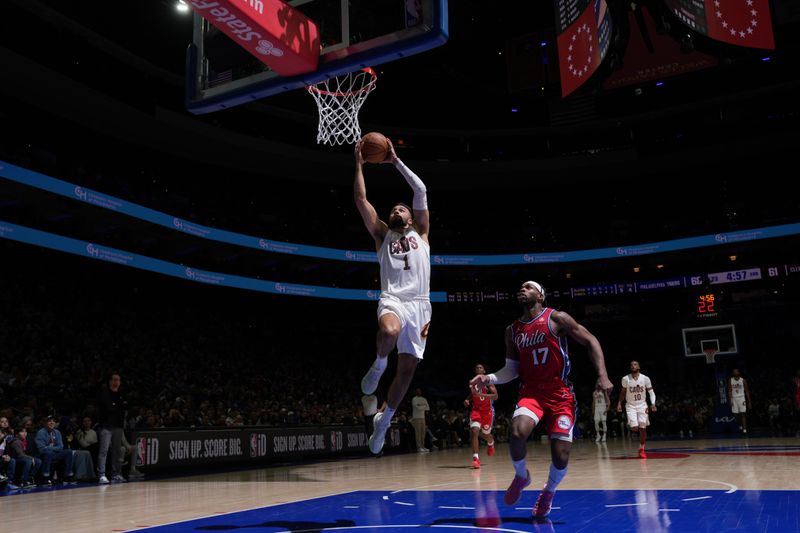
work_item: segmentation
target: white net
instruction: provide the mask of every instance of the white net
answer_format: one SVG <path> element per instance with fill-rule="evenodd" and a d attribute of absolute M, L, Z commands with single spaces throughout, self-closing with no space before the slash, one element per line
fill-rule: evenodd
<path fill-rule="evenodd" d="M 715 349 L 706 349 L 702 350 L 704 351 L 706 358 L 706 362 L 708 365 L 715 364 L 715 360 L 716 354 L 719 352 Z"/>
<path fill-rule="evenodd" d="M 358 112 L 369 94 L 375 87 L 377 75 L 370 67 L 361 70 L 314 84 L 307 87 L 308 92 L 315 98 L 319 111 L 319 119 L 317 139 L 318 143 L 334 145 L 355 144 L 361 137 L 361 131 L 358 119 Z"/>

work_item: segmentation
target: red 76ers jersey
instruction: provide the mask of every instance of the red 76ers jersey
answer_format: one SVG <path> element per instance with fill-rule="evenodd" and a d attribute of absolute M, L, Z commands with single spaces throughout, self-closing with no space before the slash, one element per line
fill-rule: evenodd
<path fill-rule="evenodd" d="M 512 337 L 519 359 L 520 394 L 524 394 L 525 390 L 534 391 L 555 387 L 571 386 L 568 380 L 570 365 L 567 349 L 567 337 L 558 337 L 553 333 L 550 318 L 554 310 L 550 308 L 544 308 L 540 314 L 527 323 L 518 319 L 511 325 Z"/>
<path fill-rule="evenodd" d="M 487 390 L 477 391 L 474 388 L 470 387 L 471 393 L 472 410 L 475 411 L 487 412 L 493 410 L 493 401 L 486 398 L 483 394 L 487 393 Z"/>

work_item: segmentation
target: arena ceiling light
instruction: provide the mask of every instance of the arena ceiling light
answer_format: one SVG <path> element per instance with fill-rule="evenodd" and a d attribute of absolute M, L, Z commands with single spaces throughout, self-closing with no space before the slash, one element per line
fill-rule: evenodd
<path fill-rule="evenodd" d="M 190 10 L 188 6 L 184 0 L 178 0 L 175 6 L 176 10 L 181 13 L 188 13 Z"/>

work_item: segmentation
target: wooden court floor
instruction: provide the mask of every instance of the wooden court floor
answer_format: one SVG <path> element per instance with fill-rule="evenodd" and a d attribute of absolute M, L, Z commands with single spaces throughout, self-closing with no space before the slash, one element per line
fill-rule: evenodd
<path fill-rule="evenodd" d="M 391 455 L 378 458 L 368 457 L 204 475 L 197 475 L 104 486 L 89 486 L 10 494 L 0 498 L 2 531 L 103 532 L 127 531 L 271 506 L 336 495 L 357 491 L 378 491 L 387 494 L 417 491 L 479 491 L 483 494 L 504 490 L 514 475 L 506 445 L 500 444 L 494 457 L 488 457 L 482 447 L 482 469 L 470 469 L 471 451 L 465 448 L 418 454 Z M 573 491 L 592 491 L 597 497 L 621 491 L 714 491 L 707 494 L 757 494 L 764 491 L 784 491 L 790 508 L 780 527 L 785 528 L 800 507 L 800 439 L 743 439 L 656 441 L 648 444 L 648 460 L 634 458 L 638 445 L 616 439 L 607 443 L 579 442 L 574 446 L 567 475 L 553 501 L 555 507 Z M 532 441 L 529 445 L 528 464 L 533 481 L 518 505 L 532 507 L 549 468 L 549 444 Z M 552 531 L 606 531 L 601 527 L 569 529 L 575 518 L 566 506 Z M 522 526 L 522 519 L 511 529 L 499 525 L 498 531 L 541 531 Z M 657 529 L 676 531 L 674 518 L 665 528 L 661 522 Z M 249 530 L 277 531 L 281 529 L 249 526 Z M 468 509 L 464 506 L 438 506 L 438 509 Z M 627 504 L 606 504 L 605 511 Z M 661 510 L 679 515 L 680 508 Z M 680 501 L 710 498 L 706 495 Z M 186 531 L 209 528 L 185 527 Z M 634 525 L 633 531 L 647 531 Z"/>

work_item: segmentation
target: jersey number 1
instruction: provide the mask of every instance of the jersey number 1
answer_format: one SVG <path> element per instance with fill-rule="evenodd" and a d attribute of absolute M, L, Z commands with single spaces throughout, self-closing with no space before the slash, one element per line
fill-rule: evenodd
<path fill-rule="evenodd" d="M 544 365 L 547 360 L 549 352 L 549 348 L 545 347 L 546 348 L 541 348 L 536 350 L 532 353 L 533 359 L 533 365 Z M 537 354 L 540 354 L 541 356 L 538 360 L 537 358 Z"/>
<path fill-rule="evenodd" d="M 404 266 L 403 270 L 410 270 L 410 268 L 407 255 L 404 255 L 403 258 L 405 266 Z"/>

